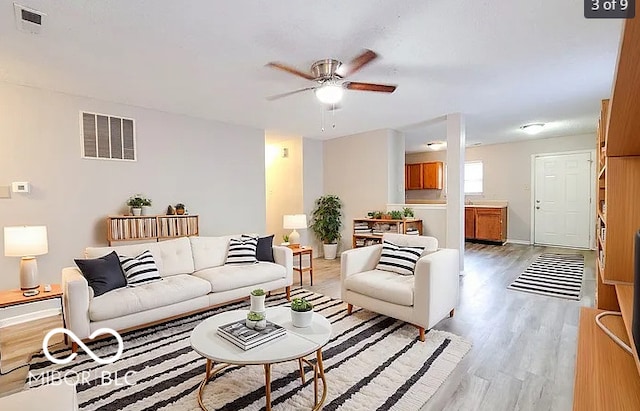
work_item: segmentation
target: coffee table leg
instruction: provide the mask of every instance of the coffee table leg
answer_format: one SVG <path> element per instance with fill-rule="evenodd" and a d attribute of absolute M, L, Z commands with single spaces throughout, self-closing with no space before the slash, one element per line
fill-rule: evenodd
<path fill-rule="evenodd" d="M 322 381 L 323 385 L 323 391 L 322 396 L 319 403 L 316 399 L 316 404 L 313 410 L 315 411 L 321 409 L 322 406 L 326 399 L 328 389 L 323 367 L 322 356 L 322 350 L 320 347 L 316 352 L 316 362 L 317 372 L 314 372 L 315 383 L 317 386 L 317 377 L 319 376 Z"/>
<path fill-rule="evenodd" d="M 270 387 L 271 379 L 271 372 L 270 374 L 271 364 L 266 363 L 268 364 L 264 364 L 265 378 L 265 383 L 266 405 L 266 411 L 271 411 L 271 385 Z"/>
<path fill-rule="evenodd" d="M 306 381 L 305 380 L 305 375 L 303 366 L 303 362 L 301 358 L 298 359 L 300 375 L 300 377 L 303 385 Z"/>
<path fill-rule="evenodd" d="M 206 378 L 207 382 L 209 380 L 211 376 L 211 372 L 213 365 L 212 361 L 209 359 L 207 359 L 206 366 Z"/>

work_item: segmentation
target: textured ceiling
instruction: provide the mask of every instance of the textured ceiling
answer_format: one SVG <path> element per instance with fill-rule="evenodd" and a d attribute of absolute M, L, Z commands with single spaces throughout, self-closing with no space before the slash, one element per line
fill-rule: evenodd
<path fill-rule="evenodd" d="M 233 1 L 105 0 L 88 2 L 21 0 L 21 4 L 47 13 L 44 30 L 38 36 L 16 30 L 12 1 L 0 3 L 0 80 L 265 129 L 268 133 L 327 138 L 381 128 L 400 128 L 456 111 L 467 115 L 467 142 L 484 144 L 524 138 L 518 127 L 527 122 L 549 122 L 541 137 L 593 132 L 600 100 L 610 94 L 621 26 L 620 20 L 585 20 L 582 0 L 494 0 L 380 1 L 362 0 L 307 2 L 295 1 Z M 323 111 L 310 91 L 270 102 L 264 97 L 308 86 L 314 83 L 264 66 L 268 61 L 281 61 L 304 70 L 316 60 L 331 57 L 347 62 L 365 48 L 375 50 L 381 57 L 348 79 L 358 81 L 398 84 L 398 90 L 391 95 L 347 90 L 341 109 L 333 113 Z M 426 141 L 443 137 L 424 129 L 407 130 L 407 149 L 411 151 Z M 323 115 L 326 130 L 321 132 Z"/>

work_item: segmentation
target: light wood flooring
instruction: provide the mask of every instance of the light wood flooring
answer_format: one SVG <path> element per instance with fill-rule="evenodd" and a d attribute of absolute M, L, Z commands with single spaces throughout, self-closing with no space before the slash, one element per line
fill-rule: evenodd
<path fill-rule="evenodd" d="M 595 252 L 510 244 L 501 246 L 467 243 L 465 254 L 465 275 L 461 277 L 460 302 L 454 317 L 445 319 L 436 325 L 435 329 L 448 331 L 468 338 L 474 346 L 428 403 L 420 411 L 433 410 L 536 410 L 572 410 L 574 370 L 579 312 L 580 306 L 593 306 L 595 285 Z M 537 256 L 545 252 L 578 253 L 585 255 L 585 270 L 581 302 L 514 291 L 506 288 Z M 304 279 L 304 288 L 336 298 L 340 298 L 340 260 L 314 259 L 314 286 L 309 286 L 308 273 Z M 299 285 L 297 274 L 293 285 Z"/>

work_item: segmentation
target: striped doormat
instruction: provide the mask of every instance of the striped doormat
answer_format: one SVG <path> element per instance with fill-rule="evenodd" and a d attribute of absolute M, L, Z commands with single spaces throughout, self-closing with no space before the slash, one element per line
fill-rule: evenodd
<path fill-rule="evenodd" d="M 508 288 L 515 290 L 544 295 L 574 300 L 579 300 L 581 291 L 582 280 L 584 269 L 584 256 L 577 254 L 541 254 Z"/>
<path fill-rule="evenodd" d="M 424 343 L 419 342 L 417 329 L 413 326 L 366 310 L 355 310 L 352 315 L 347 315 L 345 302 L 301 289 L 292 291 L 292 296 L 306 298 L 314 304 L 314 310 L 323 315 L 332 323 L 332 337 L 322 351 L 328 391 L 323 410 L 417 410 L 432 396 L 472 346 L 467 340 L 448 332 L 429 330 Z M 229 310 L 248 308 L 248 303 L 244 301 L 151 327 L 122 334 L 124 345 L 123 356 L 113 364 L 99 365 L 82 351 L 69 365 L 54 365 L 41 354 L 33 357 L 29 372 L 35 376 L 56 373 L 61 377 L 70 374 L 82 378 L 76 387 L 80 410 L 147 410 L 198 410 L 197 389 L 205 374 L 205 360 L 190 347 L 189 336 L 195 326 L 212 315 Z M 262 366 L 232 367 L 219 373 L 204 391 L 204 400 L 208 410 L 265 410 L 264 374 Z M 313 381 L 311 368 L 307 368 L 306 383 L 301 383 L 296 361 L 272 365 L 271 396 L 274 411 L 311 409 L 313 404 Z M 87 346 L 100 358 L 112 357 L 118 346 L 111 341 L 92 342 Z M 267 298 L 267 306 L 288 305 L 282 293 Z M 58 358 L 69 356 L 69 350 L 65 349 L 53 354 Z M 31 388 L 46 381 L 40 377 Z M 110 375 L 106 385 L 100 375 Z M 120 379 L 116 384 L 114 376 Z"/>

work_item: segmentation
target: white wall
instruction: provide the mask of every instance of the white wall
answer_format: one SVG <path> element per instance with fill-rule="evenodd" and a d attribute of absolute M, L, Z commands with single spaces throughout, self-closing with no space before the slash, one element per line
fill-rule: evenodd
<path fill-rule="evenodd" d="M 508 200 L 508 239 L 522 241 L 530 241 L 531 217 L 531 155 L 535 154 L 595 149 L 595 134 L 560 137 L 545 139 L 535 139 L 518 142 L 472 147 L 465 149 L 466 161 L 483 160 L 484 184 L 484 193 L 480 196 L 466 196 L 472 200 Z M 405 158 L 406 164 L 428 161 L 446 161 L 446 151 L 438 152 L 408 153 Z M 441 190 L 412 190 L 407 192 L 407 203 L 413 200 L 444 199 L 445 192 Z"/>
<path fill-rule="evenodd" d="M 265 166 L 264 131 L 92 99 L 4 83 L 0 83 L 0 186 L 7 186 L 13 181 L 28 181 L 33 185 L 31 194 L 13 194 L 11 199 L 0 199 L 0 227 L 15 225 L 48 225 L 49 253 L 38 258 L 41 283 L 59 283 L 61 267 L 73 265 L 73 258 L 81 257 L 85 246 L 106 244 L 106 215 L 123 212 L 125 200 L 132 194 L 141 193 L 153 199 L 153 212 L 164 213 L 168 204 L 183 202 L 191 214 L 200 214 L 201 236 L 245 232 L 265 232 Z M 125 162 L 82 159 L 79 129 L 79 110 L 136 118 L 138 162 Z M 0 289 L 19 287 L 19 258 L 7 257 L 0 256 Z"/>
<path fill-rule="evenodd" d="M 338 195 L 343 203 L 343 224 L 341 245 L 339 250 L 351 249 L 352 241 L 353 218 L 363 218 L 369 210 L 385 210 L 389 197 L 389 150 L 391 134 L 391 130 L 377 130 L 328 140 L 324 142 L 324 193 Z"/>
<path fill-rule="evenodd" d="M 267 208 L 267 234 L 275 234 L 274 244 L 282 243 L 284 234 L 289 234 L 292 230 L 283 228 L 283 214 L 300 214 L 304 212 L 303 205 L 303 145 L 300 137 L 283 140 L 276 136 L 268 135 L 266 139 L 267 144 L 266 151 L 266 176 Z M 283 151 L 286 147 L 289 156 L 283 158 Z M 303 234 L 300 229 L 301 239 Z"/>
<path fill-rule="evenodd" d="M 304 212 L 307 216 L 309 221 L 311 220 L 311 215 L 315 205 L 315 200 L 323 195 L 323 141 L 306 138 L 303 138 L 303 204 Z M 314 257 L 320 256 L 322 253 L 321 243 L 315 236 L 311 229 L 306 230 L 300 231 L 302 244 L 313 246 L 313 253 Z"/>

